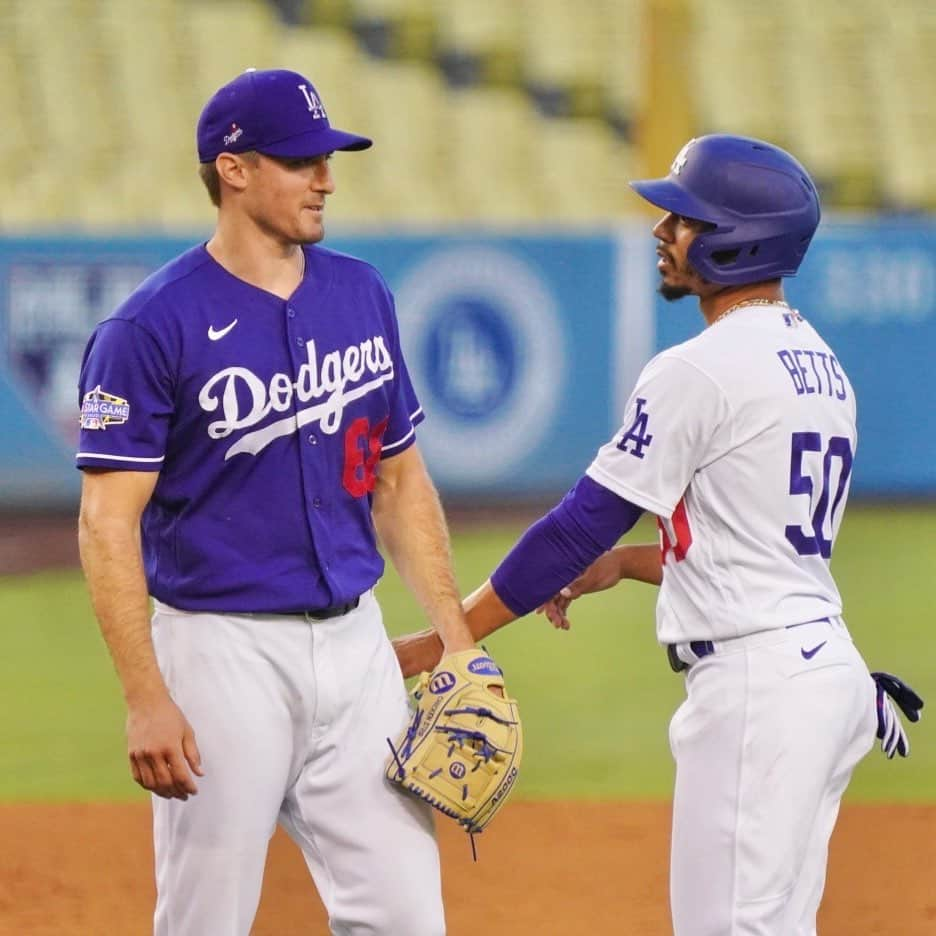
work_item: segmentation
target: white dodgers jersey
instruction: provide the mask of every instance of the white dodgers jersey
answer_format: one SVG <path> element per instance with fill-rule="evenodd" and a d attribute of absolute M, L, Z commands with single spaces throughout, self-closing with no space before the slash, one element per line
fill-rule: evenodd
<path fill-rule="evenodd" d="M 828 564 L 845 507 L 857 439 L 855 395 L 839 361 L 810 324 L 784 305 L 741 306 L 694 338 L 659 354 L 646 366 L 629 401 L 622 429 L 601 449 L 587 472 L 595 481 L 658 517 L 664 574 L 657 607 L 657 636 L 661 643 L 730 638 L 841 614 L 841 600 Z"/>

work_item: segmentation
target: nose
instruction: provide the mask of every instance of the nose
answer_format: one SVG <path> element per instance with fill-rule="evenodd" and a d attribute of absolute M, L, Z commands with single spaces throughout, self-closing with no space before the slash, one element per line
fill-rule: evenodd
<path fill-rule="evenodd" d="M 652 230 L 653 236 L 662 241 L 671 242 L 673 239 L 673 223 L 675 219 L 675 215 L 671 212 L 667 212 L 656 224 Z"/>
<path fill-rule="evenodd" d="M 333 194 L 336 188 L 329 160 L 324 159 L 317 165 L 317 171 L 313 177 L 313 186 L 315 190 L 327 194 Z"/>

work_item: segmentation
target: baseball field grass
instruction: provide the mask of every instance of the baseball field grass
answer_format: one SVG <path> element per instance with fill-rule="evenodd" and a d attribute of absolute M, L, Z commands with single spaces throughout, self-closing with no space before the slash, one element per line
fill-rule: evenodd
<path fill-rule="evenodd" d="M 673 770 L 667 744 L 667 722 L 682 696 L 682 679 L 671 672 L 653 634 L 654 587 L 632 583 L 579 601 L 573 609 L 573 629 L 567 633 L 554 631 L 543 617 L 532 615 L 493 635 L 486 644 L 506 672 L 509 689 L 520 701 L 525 723 L 525 761 L 517 798 L 663 799 L 668 798 Z M 0 711 L 0 800 L 143 800 L 125 768 L 122 699 L 78 571 L 61 571 L 0 578 L 0 615 L 5 642 L 0 665 L 3 704 Z M 936 708 L 936 575 L 936 505 L 852 505 L 832 562 L 843 595 L 848 626 L 871 667 L 899 673 Z M 921 802 L 936 800 L 936 716 L 927 709 L 921 723 L 910 728 L 913 750 L 909 760 L 889 762 L 875 752 L 861 764 L 848 793 L 850 800 Z M 483 581 L 523 528 L 507 521 L 495 526 L 454 531 L 453 545 L 460 586 L 467 592 Z M 394 634 L 423 627 L 425 621 L 391 569 L 378 588 L 389 630 Z M 655 530 L 644 521 L 628 540 L 653 539 Z"/>

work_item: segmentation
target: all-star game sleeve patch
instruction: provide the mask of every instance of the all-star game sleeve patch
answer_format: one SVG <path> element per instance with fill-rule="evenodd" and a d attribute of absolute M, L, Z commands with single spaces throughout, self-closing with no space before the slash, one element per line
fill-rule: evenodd
<path fill-rule="evenodd" d="M 100 384 L 83 396 L 80 417 L 80 425 L 82 429 L 93 430 L 99 429 L 104 430 L 111 425 L 125 424 L 129 420 L 130 407 L 127 400 L 103 391 Z"/>

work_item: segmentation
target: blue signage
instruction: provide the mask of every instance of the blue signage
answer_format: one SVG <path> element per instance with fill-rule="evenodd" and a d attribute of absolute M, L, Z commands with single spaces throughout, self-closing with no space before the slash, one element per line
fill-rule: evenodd
<path fill-rule="evenodd" d="M 446 493 L 527 497 L 560 492 L 585 470 L 594 451 L 614 429 L 611 378 L 614 322 L 613 243 L 609 237 L 529 238 L 465 236 L 358 239 L 337 246 L 371 261 L 383 272 L 395 294 L 406 358 L 427 417 L 419 442 L 436 483 Z"/>
<path fill-rule="evenodd" d="M 638 370 L 652 353 L 695 335 L 703 325 L 694 299 L 668 304 L 655 294 L 654 241 L 643 224 L 601 233 L 552 236 L 499 236 L 486 232 L 331 236 L 328 245 L 375 263 L 394 292 L 407 360 L 427 418 L 419 432 L 420 444 L 436 483 L 445 495 L 515 498 L 558 495 L 581 475 L 598 447 L 611 436 Z M 858 224 L 823 224 L 798 277 L 787 282 L 788 298 L 825 336 L 850 375 L 858 399 L 859 443 L 852 482 L 855 493 L 882 495 L 936 495 L 936 441 L 928 429 L 933 407 L 923 385 L 936 343 L 936 225 L 928 221 L 869 221 Z M 151 271 L 192 244 L 190 240 L 154 239 L 0 239 L 0 421 L 9 430 L 0 442 L 0 506 L 47 504 L 76 497 L 78 477 L 71 464 L 78 424 L 77 373 L 89 332 Z M 101 396 L 84 401 L 89 418 L 120 421 L 121 402 Z"/>

